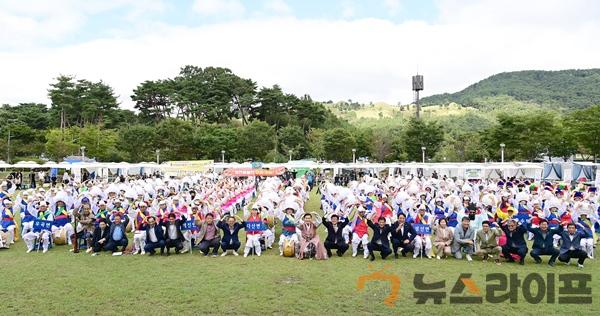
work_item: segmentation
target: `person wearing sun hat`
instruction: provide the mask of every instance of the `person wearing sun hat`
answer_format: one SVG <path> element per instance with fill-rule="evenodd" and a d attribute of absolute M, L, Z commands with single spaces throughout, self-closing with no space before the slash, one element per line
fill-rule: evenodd
<path fill-rule="evenodd" d="M 297 211 L 299 207 L 294 201 L 285 201 L 283 205 L 283 212 L 280 212 L 279 217 L 282 224 L 282 232 L 279 239 L 279 244 L 280 256 L 283 256 L 284 252 L 284 245 L 285 241 L 290 242 L 294 245 L 299 241 L 298 236 L 296 232 L 296 220 L 294 215 Z"/>
<path fill-rule="evenodd" d="M 15 224 L 14 214 L 13 203 L 10 199 L 6 198 L 0 203 L 2 208 L 1 215 L 0 228 L 3 231 L 8 233 L 8 237 L 6 243 L 9 244 L 14 244 L 16 223 Z"/>

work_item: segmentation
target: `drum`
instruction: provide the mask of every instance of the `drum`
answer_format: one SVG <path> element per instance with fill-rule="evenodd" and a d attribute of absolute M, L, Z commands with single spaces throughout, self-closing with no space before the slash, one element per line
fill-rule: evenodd
<path fill-rule="evenodd" d="M 7 243 L 9 235 L 8 232 L 0 231 L 0 248 L 8 248 L 9 246 Z"/>
<path fill-rule="evenodd" d="M 270 230 L 272 228 L 275 226 L 275 220 L 274 216 L 269 215 L 264 218 L 265 225 L 266 224 Z"/>
<path fill-rule="evenodd" d="M 19 225 L 15 225 L 14 232 L 14 240 L 15 242 L 19 241 L 20 232 L 20 228 Z"/>
<path fill-rule="evenodd" d="M 294 257 L 295 253 L 295 243 L 291 240 L 285 240 L 283 244 L 283 256 L 286 257 Z"/>
<path fill-rule="evenodd" d="M 67 243 L 66 229 L 63 227 L 62 227 L 54 233 L 54 244 L 59 245 L 66 245 Z"/>

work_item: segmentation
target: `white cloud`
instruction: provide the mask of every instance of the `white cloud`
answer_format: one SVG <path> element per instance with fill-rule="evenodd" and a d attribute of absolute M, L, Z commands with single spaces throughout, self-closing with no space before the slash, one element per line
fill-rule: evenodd
<path fill-rule="evenodd" d="M 91 16 L 111 10 L 118 9 L 128 12 L 127 17 L 132 20 L 138 19 L 150 12 L 163 12 L 167 6 L 163 0 L 150 0 L 142 2 L 135 0 L 88 0 L 84 1 L 72 0 L 55 0 L 51 1 L 39 0 L 2 0 L 0 4 L 0 50 L 17 48 L 41 46 L 57 42 L 80 31 Z"/>
<path fill-rule="evenodd" d="M 401 1 L 399 0 L 384 0 L 384 5 L 389 11 L 389 13 L 393 15 L 397 13 L 401 8 Z"/>
<path fill-rule="evenodd" d="M 109 38 L 52 49 L 42 46 L 9 52 L 0 48 L 0 103 L 47 102 L 46 90 L 53 78 L 60 74 L 71 74 L 92 80 L 103 80 L 114 87 L 124 105 L 132 107 L 129 97 L 136 86 L 143 81 L 175 76 L 180 67 L 187 64 L 228 67 L 241 76 L 257 80 L 259 85 L 280 84 L 285 90 L 299 95 L 307 93 L 317 100 L 344 100 L 401 102 L 406 103 L 412 100 L 410 77 L 418 71 L 425 76 L 425 95 L 458 91 L 475 82 L 498 72 L 531 69 L 599 68 L 600 64 L 599 22 L 600 2 L 570 1 L 568 7 L 557 2 L 555 10 L 537 8 L 534 4 L 520 5 L 528 12 L 510 15 L 514 1 L 490 2 L 485 7 L 447 0 L 440 2 L 441 18 L 434 23 L 416 21 L 396 23 L 380 19 L 331 20 L 297 19 L 292 17 L 237 20 L 191 28 L 164 25 L 137 36 L 125 39 Z M 20 21 L 24 25 L 34 22 Z M 533 19 L 540 22 L 529 23 Z"/>
<path fill-rule="evenodd" d="M 193 6 L 193 10 L 198 13 L 205 16 L 227 15 L 228 16 L 240 16 L 244 14 L 245 8 L 243 4 L 238 0 L 195 0 Z"/>
<path fill-rule="evenodd" d="M 292 10 L 288 4 L 283 0 L 267 0 L 265 3 L 265 7 L 267 10 L 279 15 L 287 15 L 292 13 Z"/>
<path fill-rule="evenodd" d="M 356 9 L 353 3 L 352 3 L 348 1 L 343 1 L 341 4 L 341 16 L 346 19 L 349 19 L 355 17 L 356 13 Z"/>

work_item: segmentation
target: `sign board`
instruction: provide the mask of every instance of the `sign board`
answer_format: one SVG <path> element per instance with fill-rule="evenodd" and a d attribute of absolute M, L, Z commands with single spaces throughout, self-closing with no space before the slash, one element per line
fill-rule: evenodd
<path fill-rule="evenodd" d="M 481 179 L 482 177 L 482 169 L 465 169 L 465 179 Z"/>
<path fill-rule="evenodd" d="M 414 228 L 417 234 L 431 235 L 431 228 L 429 225 L 423 224 L 413 224 L 413 228 Z"/>
<path fill-rule="evenodd" d="M 277 176 L 283 174 L 285 171 L 285 167 L 278 167 L 270 169 L 264 169 L 242 168 L 234 168 L 226 169 L 223 173 L 223 175 L 233 177 L 239 177 L 262 176 Z"/>
<path fill-rule="evenodd" d="M 194 160 L 192 161 L 168 161 L 160 165 L 161 169 L 168 175 L 177 175 L 193 173 L 201 172 L 205 172 L 212 167 L 214 160 Z"/>

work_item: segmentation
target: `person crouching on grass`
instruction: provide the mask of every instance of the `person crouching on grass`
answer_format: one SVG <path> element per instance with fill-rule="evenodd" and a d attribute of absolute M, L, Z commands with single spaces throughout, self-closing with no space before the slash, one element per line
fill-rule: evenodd
<path fill-rule="evenodd" d="M 166 255 L 169 256 L 170 254 L 170 248 L 175 248 L 176 255 L 177 253 L 178 255 L 183 248 L 183 235 L 181 231 L 181 227 L 183 223 L 187 220 L 183 214 L 180 219 L 176 219 L 176 214 L 172 212 L 168 214 L 168 218 L 167 223 L 163 224 L 165 228 L 165 241 Z"/>
<path fill-rule="evenodd" d="M 215 257 L 218 255 L 218 250 L 221 244 L 220 243 L 221 240 L 219 230 L 215 221 L 213 213 L 207 213 L 205 217 L 204 221 L 199 221 L 198 225 L 200 228 L 198 235 L 199 248 L 202 253 L 206 256 L 208 256 L 210 248 L 212 248 L 212 256 Z"/>
<path fill-rule="evenodd" d="M 506 244 L 502 248 L 502 252 L 504 257 L 507 262 L 515 262 L 513 255 L 517 255 L 520 257 L 519 264 L 524 265 L 524 261 L 528 250 L 524 235 L 528 233 L 527 229 L 521 225 L 518 225 L 517 221 L 513 219 L 509 219 L 502 222 L 502 228 L 506 236 Z"/>
<path fill-rule="evenodd" d="M 244 225 L 236 221 L 236 217 L 232 216 L 227 216 L 221 221 L 216 225 L 223 231 L 223 237 L 221 241 L 221 247 L 223 251 L 222 256 L 226 256 L 230 251 L 236 256 L 238 256 L 238 251 L 241 245 L 238 234 L 240 230 L 244 228 Z"/>
<path fill-rule="evenodd" d="M 318 226 L 320 226 L 321 222 L 313 223 L 313 215 L 310 213 L 305 213 L 302 218 L 302 221 L 296 225 L 301 232 L 299 244 L 296 249 L 296 255 L 298 259 L 310 259 L 323 260 L 328 259 L 325 247 L 321 241 L 317 231 Z"/>
<path fill-rule="evenodd" d="M 390 225 L 386 224 L 386 220 L 385 217 L 379 217 L 377 226 L 372 222 L 370 218 L 366 222 L 373 231 L 372 239 L 368 245 L 368 248 L 371 262 L 375 260 L 374 251 L 379 251 L 381 255 L 383 261 L 392 251 L 390 248 L 389 241 L 388 237 L 392 230 Z"/>
<path fill-rule="evenodd" d="M 154 216 L 147 216 L 147 225 L 145 225 L 146 242 L 143 250 L 149 254 L 149 256 L 153 256 L 156 252 L 156 248 L 160 248 L 160 254 L 162 255 L 164 254 L 165 240 L 163 231 L 162 226 L 158 225 Z"/>
<path fill-rule="evenodd" d="M 485 262 L 491 257 L 496 256 L 494 260 L 496 264 L 500 264 L 499 255 L 502 249 L 497 242 L 497 238 L 502 235 L 502 230 L 499 228 L 490 228 L 490 221 L 483 221 L 482 228 L 476 234 L 476 241 L 479 250 L 475 253 L 479 256 L 482 256 L 482 261 Z"/>
<path fill-rule="evenodd" d="M 577 231 L 577 226 L 573 223 L 568 223 L 567 226 L 567 230 L 561 233 L 562 244 L 561 242 L 560 254 L 558 260 L 568 265 L 570 264 L 570 259 L 574 258 L 578 259 L 578 268 L 584 268 L 583 264 L 586 258 L 588 257 L 586 252 L 582 248 L 581 244 L 581 240 L 588 237 L 586 230 Z"/>
<path fill-rule="evenodd" d="M 125 225 L 121 222 L 121 215 L 114 215 L 114 222 L 110 225 L 109 238 L 108 242 L 106 246 L 106 250 L 111 251 L 114 256 L 120 256 L 125 250 L 128 244 L 128 240 L 127 238 Z M 116 250 L 118 250 L 118 246 L 122 246 L 121 252 Z"/>

